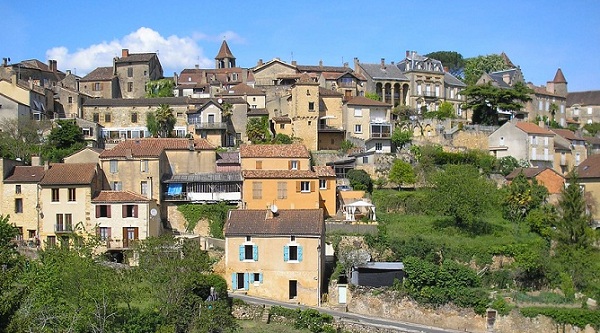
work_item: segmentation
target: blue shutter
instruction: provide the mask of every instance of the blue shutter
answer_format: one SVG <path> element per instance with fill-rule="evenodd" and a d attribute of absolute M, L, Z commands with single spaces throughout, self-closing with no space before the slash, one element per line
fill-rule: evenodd
<path fill-rule="evenodd" d="M 258 247 L 257 245 L 253 245 L 253 259 L 254 261 L 258 261 Z"/>
<path fill-rule="evenodd" d="M 232 290 L 236 290 L 237 288 L 237 273 L 232 273 Z"/>
<path fill-rule="evenodd" d="M 289 246 L 284 246 L 284 260 L 285 262 L 289 261 Z"/>
<path fill-rule="evenodd" d="M 239 260 L 242 261 L 244 260 L 245 256 L 245 250 L 244 245 L 240 245 L 239 248 Z"/>
<path fill-rule="evenodd" d="M 263 273 L 259 273 L 259 283 L 261 283 L 262 285 L 263 281 Z"/>
<path fill-rule="evenodd" d="M 298 261 L 301 262 L 303 258 L 303 250 L 302 246 L 298 246 L 297 249 L 297 253 Z"/>
<path fill-rule="evenodd" d="M 249 275 L 251 274 L 247 273 L 244 273 L 244 289 L 247 290 L 249 289 Z"/>

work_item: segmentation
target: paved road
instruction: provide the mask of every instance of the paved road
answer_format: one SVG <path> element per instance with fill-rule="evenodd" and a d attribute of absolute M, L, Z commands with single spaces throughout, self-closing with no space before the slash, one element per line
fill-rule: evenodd
<path fill-rule="evenodd" d="M 327 313 L 340 320 L 350 322 L 359 323 L 365 325 L 390 329 L 395 329 L 401 332 L 418 333 L 450 333 L 463 332 L 461 331 L 438 328 L 416 324 L 385 319 L 384 318 L 372 317 L 362 315 L 348 312 L 338 311 L 326 308 L 322 308 L 310 307 L 281 302 L 234 293 L 229 293 L 229 297 L 240 299 L 249 303 L 260 304 L 274 306 L 281 306 L 289 308 L 298 308 L 302 309 L 311 308 L 315 309 L 321 312 Z"/>

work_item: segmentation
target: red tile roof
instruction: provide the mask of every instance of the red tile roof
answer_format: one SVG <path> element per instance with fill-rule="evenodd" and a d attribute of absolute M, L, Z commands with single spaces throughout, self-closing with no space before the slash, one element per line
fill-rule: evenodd
<path fill-rule="evenodd" d="M 279 210 L 276 214 L 272 214 L 269 210 L 231 210 L 225 225 L 224 233 L 226 237 L 251 235 L 266 236 L 322 236 L 325 230 L 322 209 L 297 209 L 293 210 Z"/>
<path fill-rule="evenodd" d="M 89 185 L 93 182 L 97 169 L 97 164 L 93 163 L 75 163 L 71 164 L 57 163 L 55 164 L 51 164 L 49 169 L 46 171 L 44 176 L 40 182 L 40 185 Z"/>
<path fill-rule="evenodd" d="M 313 168 L 319 177 L 334 177 L 336 176 L 335 171 L 331 166 L 314 166 Z"/>
<path fill-rule="evenodd" d="M 253 144 L 251 145 L 242 145 L 240 148 L 240 157 L 243 158 L 310 158 L 310 154 L 305 146 L 301 144 L 269 144 L 267 145 Z"/>
<path fill-rule="evenodd" d="M 118 145 L 111 149 L 103 151 L 99 156 L 100 158 L 131 157 L 158 157 L 165 150 L 189 150 L 190 146 L 190 139 L 184 138 L 143 138 L 141 139 L 131 139 L 120 142 Z M 194 139 L 194 150 L 213 150 L 216 148 L 205 139 Z"/>
<path fill-rule="evenodd" d="M 264 178 L 275 179 L 279 178 L 286 179 L 314 179 L 318 178 L 317 173 L 312 171 L 306 170 L 242 170 L 242 174 L 243 178 L 257 178 L 255 179 Z"/>
<path fill-rule="evenodd" d="M 9 177 L 4 180 L 5 183 L 30 183 L 28 182 L 36 183 L 40 181 L 44 177 L 45 171 L 43 166 L 15 166 L 13 173 Z"/>
<path fill-rule="evenodd" d="M 119 202 L 146 202 L 151 201 L 147 197 L 128 191 L 105 191 L 100 192 L 96 197 L 92 199 L 92 203 Z"/>
<path fill-rule="evenodd" d="M 585 140 L 572 131 L 567 129 L 553 129 L 552 131 L 558 135 L 566 139 L 571 141 L 576 140 Z"/>
<path fill-rule="evenodd" d="M 368 106 L 386 107 L 390 107 L 391 105 L 383 102 L 370 99 L 363 96 L 356 96 L 347 102 L 347 105 Z"/>
<path fill-rule="evenodd" d="M 521 121 L 516 123 L 515 126 L 525 132 L 529 134 L 550 135 L 554 136 L 554 133 L 539 126 L 533 123 Z"/>

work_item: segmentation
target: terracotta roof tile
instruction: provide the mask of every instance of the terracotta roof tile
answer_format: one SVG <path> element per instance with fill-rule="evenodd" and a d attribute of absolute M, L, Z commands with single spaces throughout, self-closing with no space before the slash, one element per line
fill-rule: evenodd
<path fill-rule="evenodd" d="M 525 132 L 529 134 L 551 135 L 552 135 L 553 137 L 554 133 L 539 126 L 533 123 L 521 121 L 516 123 L 515 126 Z"/>
<path fill-rule="evenodd" d="M 553 80 L 554 83 L 567 83 L 566 79 L 561 69 L 559 67 L 558 69 Z"/>
<path fill-rule="evenodd" d="M 370 99 L 363 96 L 356 96 L 347 102 L 347 105 L 369 106 L 388 107 L 392 106 L 391 105 L 383 102 Z"/>
<path fill-rule="evenodd" d="M 11 175 L 3 181 L 6 183 L 29 183 L 27 182 L 37 183 L 44 177 L 45 171 L 43 166 L 16 166 L 13 171 L 12 175 Z"/>
<path fill-rule="evenodd" d="M 242 145 L 240 148 L 240 157 L 243 158 L 310 158 L 310 154 L 305 146 L 301 144 L 269 144 L 265 145 L 255 144 L 250 145 Z"/>
<path fill-rule="evenodd" d="M 308 170 L 243 170 L 242 173 L 243 178 L 268 178 L 275 179 L 279 178 L 286 179 L 315 179 L 319 177 L 316 172 Z"/>
<path fill-rule="evenodd" d="M 111 158 L 120 157 L 124 158 L 129 157 L 159 157 L 164 150 L 189 150 L 190 144 L 190 139 L 184 138 L 144 138 L 140 139 L 129 139 L 121 142 L 113 148 L 109 150 L 104 150 L 99 156 L 99 158 Z M 194 139 L 194 150 L 213 150 L 216 148 L 205 139 Z"/>
<path fill-rule="evenodd" d="M 214 58 L 217 59 L 230 58 L 235 59 L 226 41 L 224 40 L 216 57 Z"/>
<path fill-rule="evenodd" d="M 579 165 L 577 169 L 577 173 L 579 178 L 600 178 L 600 154 L 591 155 Z"/>
<path fill-rule="evenodd" d="M 40 182 L 41 185 L 90 185 L 96 175 L 97 168 L 97 164 L 91 163 L 77 163 L 69 164 L 57 163 L 51 165 Z"/>
<path fill-rule="evenodd" d="M 272 215 L 269 210 L 231 210 L 225 225 L 224 233 L 226 237 L 251 235 L 266 236 L 322 236 L 324 232 L 323 209 L 296 209 L 294 210 L 279 210 L 276 214 Z"/>
<path fill-rule="evenodd" d="M 319 94 L 320 96 L 329 97 L 342 97 L 343 95 L 343 94 L 335 90 L 328 89 L 322 88 L 324 87 L 319 87 Z"/>
<path fill-rule="evenodd" d="M 151 201 L 147 197 L 128 191 L 108 191 L 104 190 L 99 193 L 96 197 L 92 199 L 92 203 L 117 202 L 146 202 Z"/>
<path fill-rule="evenodd" d="M 572 131 L 567 129 L 552 129 L 552 132 L 568 140 L 572 141 L 577 140 L 579 141 L 584 140 L 584 139 Z"/>
<path fill-rule="evenodd" d="M 261 95 L 263 96 L 267 94 L 263 91 L 259 89 L 254 88 L 244 83 L 240 83 L 230 88 L 221 94 L 216 95 L 219 96 L 232 96 L 255 95 Z"/>
<path fill-rule="evenodd" d="M 320 178 L 321 177 L 327 177 L 331 176 L 334 177 L 336 176 L 335 171 L 331 166 L 314 166 L 314 170 Z"/>

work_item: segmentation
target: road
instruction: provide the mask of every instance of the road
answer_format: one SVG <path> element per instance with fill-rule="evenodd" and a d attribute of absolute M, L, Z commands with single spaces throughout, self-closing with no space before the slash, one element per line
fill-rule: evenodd
<path fill-rule="evenodd" d="M 333 309 L 312 307 L 281 302 L 234 293 L 229 293 L 229 297 L 240 299 L 248 303 L 259 304 L 273 306 L 279 306 L 296 309 L 297 308 L 304 309 L 311 308 L 331 315 L 338 320 L 349 322 L 359 323 L 364 325 L 397 330 L 400 332 L 415 333 L 455 333 L 463 331 L 452 330 L 421 325 L 412 323 L 402 322 L 376 317 L 371 317 L 353 313 L 333 310 Z"/>

